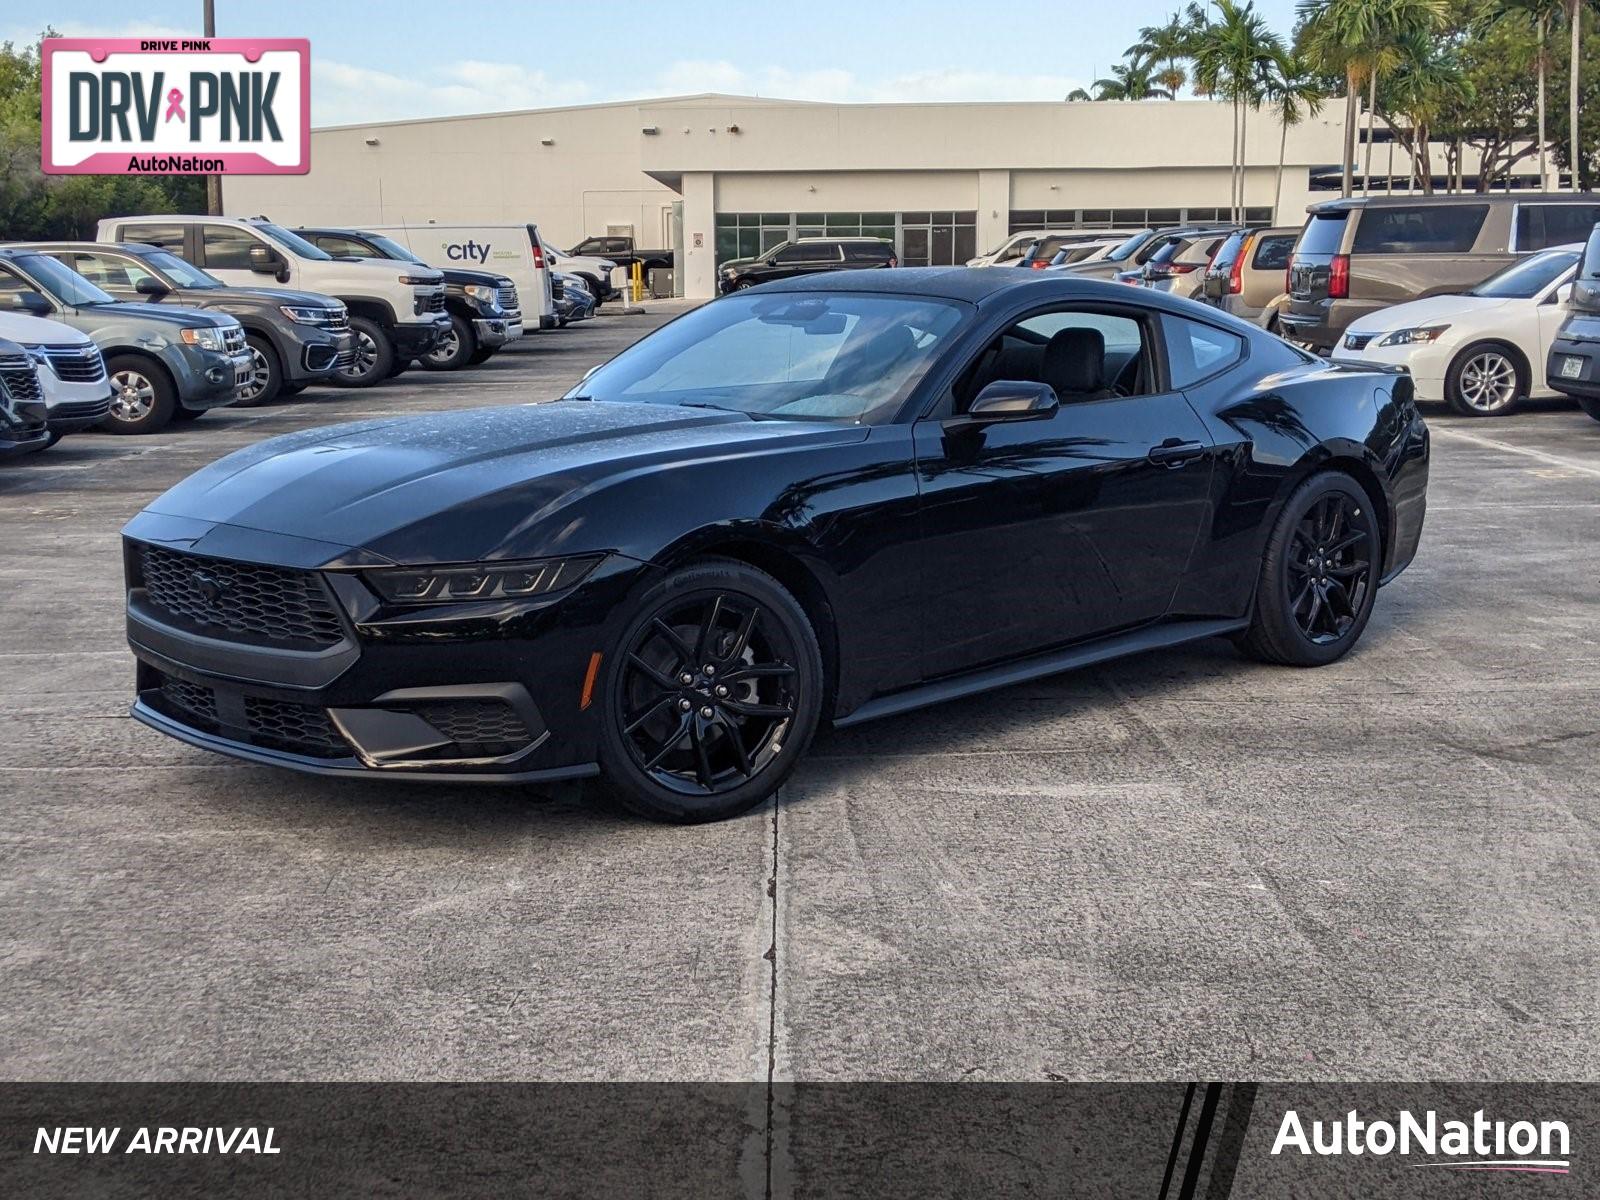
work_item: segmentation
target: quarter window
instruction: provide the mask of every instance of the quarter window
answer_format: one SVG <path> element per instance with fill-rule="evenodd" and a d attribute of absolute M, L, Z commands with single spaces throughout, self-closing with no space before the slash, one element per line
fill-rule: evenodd
<path fill-rule="evenodd" d="M 1259 239 L 1251 262 L 1252 269 L 1266 271 L 1281 271 L 1287 268 L 1292 255 L 1297 235 L 1278 235 Z"/>
<path fill-rule="evenodd" d="M 1206 324 L 1179 317 L 1168 316 L 1163 318 L 1171 381 L 1174 387 L 1185 388 L 1213 375 L 1239 361 L 1244 353 L 1245 343 L 1242 337 Z"/>
<path fill-rule="evenodd" d="M 164 248 L 180 256 L 184 256 L 185 229 L 181 224 L 142 224 L 121 226 L 121 241 L 146 244 Z"/>
<path fill-rule="evenodd" d="M 1472 249 L 1488 213 L 1488 205 L 1437 204 L 1424 206 L 1368 207 L 1361 211 L 1353 246 L 1354 254 L 1376 254 L 1465 253 Z"/>
<path fill-rule="evenodd" d="M 1585 242 L 1596 224 L 1600 224 L 1600 205 L 1586 204 L 1524 204 L 1519 205 L 1517 216 L 1516 248 L 1520 251 L 1535 251 L 1555 246 Z"/>

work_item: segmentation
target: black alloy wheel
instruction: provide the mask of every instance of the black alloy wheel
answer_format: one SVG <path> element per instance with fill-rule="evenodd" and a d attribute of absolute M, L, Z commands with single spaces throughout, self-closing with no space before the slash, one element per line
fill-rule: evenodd
<path fill-rule="evenodd" d="M 1342 473 L 1328 471 L 1309 478 L 1290 496 L 1267 542 L 1252 625 L 1240 641 L 1244 649 L 1258 658 L 1287 665 L 1322 666 L 1343 656 L 1358 640 L 1371 614 L 1382 563 L 1381 536 L 1371 500 L 1357 482 Z"/>
<path fill-rule="evenodd" d="M 604 698 L 602 768 L 629 808 L 655 819 L 682 822 L 713 820 L 746 811 L 773 793 L 806 749 L 819 720 L 822 671 L 817 641 L 803 610 L 778 583 L 744 564 L 716 562 L 680 569 L 645 594 L 613 657 Z"/>

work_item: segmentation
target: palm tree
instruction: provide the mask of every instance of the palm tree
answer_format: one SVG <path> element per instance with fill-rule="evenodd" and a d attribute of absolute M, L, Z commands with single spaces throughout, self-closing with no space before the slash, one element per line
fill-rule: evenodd
<path fill-rule="evenodd" d="M 1191 40 L 1192 13 L 1174 12 L 1163 25 L 1142 27 L 1139 31 L 1139 40 L 1125 52 L 1128 58 L 1142 58 L 1153 65 L 1159 64 L 1152 79 L 1174 99 L 1188 81 L 1188 73 L 1182 63 L 1188 56 Z"/>
<path fill-rule="evenodd" d="M 1273 208 L 1273 221 L 1277 220 L 1285 168 L 1287 132 L 1290 127 L 1298 124 L 1307 117 L 1316 117 L 1321 111 L 1323 94 L 1304 60 L 1286 48 L 1274 58 L 1264 85 L 1266 97 L 1275 110 L 1280 126 L 1280 151 L 1277 168 Z"/>
<path fill-rule="evenodd" d="M 1446 109 L 1472 102 L 1476 90 L 1450 48 L 1420 30 L 1411 30 L 1399 42 L 1400 60 L 1384 86 L 1384 110 L 1402 116 L 1409 127 L 1408 148 L 1414 176 L 1420 174 L 1425 194 L 1433 193 L 1430 141 L 1432 127 Z"/>
<path fill-rule="evenodd" d="M 1110 77 L 1094 80 L 1095 100 L 1121 100 L 1172 99 L 1173 95 L 1170 91 L 1158 86 L 1153 76 L 1152 63 L 1141 56 L 1134 56 L 1110 69 Z"/>
<path fill-rule="evenodd" d="M 1400 59 L 1399 40 L 1410 30 L 1433 32 L 1441 28 L 1447 16 L 1448 0 L 1300 0 L 1298 10 L 1303 22 L 1299 47 L 1313 68 L 1346 76 L 1346 110 L 1342 192 L 1347 197 L 1352 194 L 1356 130 L 1359 113 L 1359 94 L 1364 84 L 1369 92 L 1369 108 L 1375 106 L 1376 78 L 1395 67 Z M 1372 138 L 1368 136 L 1365 173 L 1370 176 Z"/>
<path fill-rule="evenodd" d="M 1232 206 L 1235 220 L 1241 219 L 1245 205 L 1245 156 L 1248 110 L 1259 107 L 1265 95 L 1265 83 L 1277 58 L 1286 52 L 1283 42 L 1254 10 L 1253 0 L 1241 5 L 1235 0 L 1216 0 L 1219 19 L 1207 25 L 1196 35 L 1193 51 L 1196 86 L 1207 93 L 1228 98 L 1233 110 Z"/>
<path fill-rule="evenodd" d="M 1535 26 L 1537 38 L 1537 80 L 1538 166 L 1541 190 L 1546 187 L 1548 138 L 1546 133 L 1548 52 L 1547 37 L 1550 24 L 1561 19 L 1566 11 L 1566 0 L 1490 0 L 1483 25 L 1491 25 L 1506 22 L 1522 23 L 1531 20 Z"/>
<path fill-rule="evenodd" d="M 1569 96 L 1570 156 L 1573 191 L 1582 190 L 1579 127 L 1580 103 L 1580 75 L 1582 10 L 1587 6 L 1584 0 L 1564 0 L 1571 40 L 1570 53 Z"/>

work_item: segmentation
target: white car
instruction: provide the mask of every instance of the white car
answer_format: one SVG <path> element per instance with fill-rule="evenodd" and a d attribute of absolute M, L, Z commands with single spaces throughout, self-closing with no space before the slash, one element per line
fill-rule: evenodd
<path fill-rule="evenodd" d="M 0 338 L 21 344 L 37 367 L 37 385 L 43 395 L 33 398 L 28 381 L 8 379 L 14 390 L 23 390 L 22 399 L 39 398 L 45 403 L 51 445 L 65 434 L 91 428 L 109 418 L 114 391 L 98 346 L 84 333 L 60 321 L 20 313 L 0 312 Z"/>
<path fill-rule="evenodd" d="M 1551 248 L 1522 258 L 1463 294 L 1436 296 L 1387 308 L 1353 321 L 1330 357 L 1336 362 L 1397 364 L 1410 370 L 1419 400 L 1446 401 L 1455 412 L 1473 416 L 1501 415 L 1512 411 L 1522 398 L 1557 396 L 1548 385 L 1545 370 L 1550 346 L 1563 318 L 1582 247 L 1571 245 Z"/>
<path fill-rule="evenodd" d="M 611 260 L 595 256 L 575 255 L 544 242 L 546 257 L 552 262 L 552 270 L 579 277 L 598 303 L 615 296 L 616 290 L 612 276 L 617 264 Z"/>

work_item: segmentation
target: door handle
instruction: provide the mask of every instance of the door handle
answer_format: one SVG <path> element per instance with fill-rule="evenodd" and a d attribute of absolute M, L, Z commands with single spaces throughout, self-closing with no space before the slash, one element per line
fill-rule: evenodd
<path fill-rule="evenodd" d="M 1203 443 L 1172 438 L 1168 438 L 1161 444 L 1150 449 L 1147 456 L 1151 463 L 1177 469 L 1202 456 L 1206 452 Z"/>

